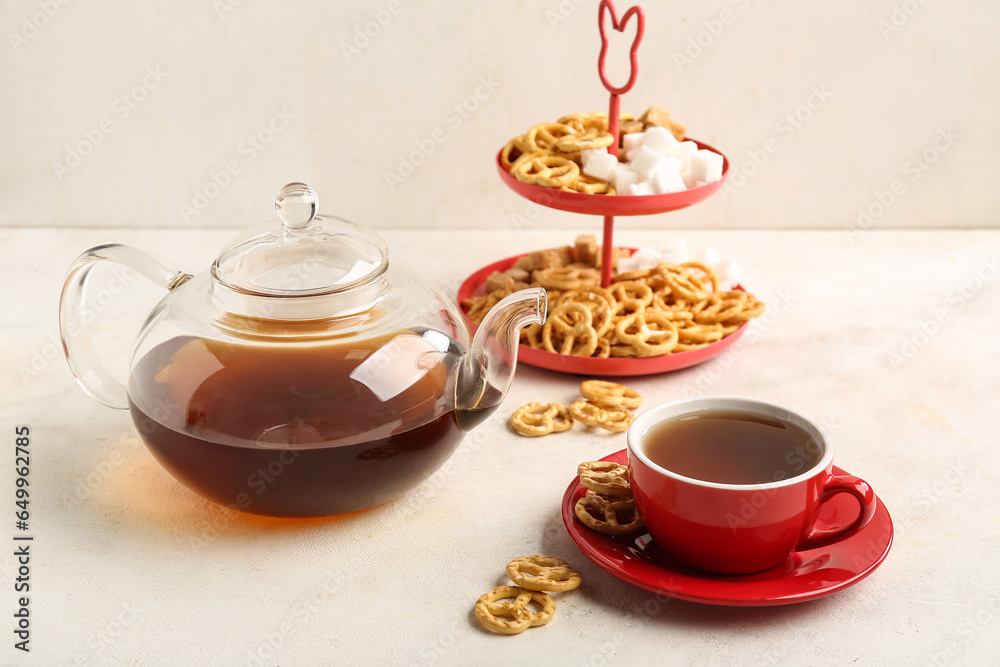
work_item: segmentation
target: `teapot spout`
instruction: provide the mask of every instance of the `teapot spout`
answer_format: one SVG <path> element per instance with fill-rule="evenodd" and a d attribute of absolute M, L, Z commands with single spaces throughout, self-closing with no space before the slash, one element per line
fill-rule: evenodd
<path fill-rule="evenodd" d="M 527 325 L 544 323 L 547 311 L 547 296 L 544 289 L 536 287 L 518 291 L 506 297 L 493 307 L 479 325 L 472 342 L 470 351 L 464 356 L 459 366 L 456 387 L 456 414 L 460 428 L 464 431 L 469 431 L 490 416 L 499 406 L 511 385 L 516 365 L 521 329 Z"/>

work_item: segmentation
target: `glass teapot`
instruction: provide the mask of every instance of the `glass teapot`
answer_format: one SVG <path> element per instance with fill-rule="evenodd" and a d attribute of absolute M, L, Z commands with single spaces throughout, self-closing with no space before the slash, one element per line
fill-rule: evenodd
<path fill-rule="evenodd" d="M 464 433 L 485 420 L 498 406 L 512 383 L 521 327 L 545 321 L 546 293 L 539 288 L 521 290 L 503 299 L 487 316 L 472 339 L 455 302 L 410 271 L 389 265 L 386 244 L 375 232 L 339 218 L 317 214 L 317 194 L 303 183 L 285 185 L 276 198 L 277 218 L 254 227 L 227 244 L 207 272 L 191 276 L 151 253 L 118 244 L 100 245 L 80 255 L 67 275 L 60 303 L 60 330 L 69 365 L 85 391 L 106 406 L 130 410 L 135 427 L 156 459 L 182 483 L 215 502 L 251 513 L 287 517 L 331 516 L 373 507 L 400 496 L 436 471 L 457 447 Z M 84 295 L 91 269 L 102 259 L 123 264 L 170 291 L 149 315 L 132 350 L 126 386 L 101 366 L 88 333 Z"/>

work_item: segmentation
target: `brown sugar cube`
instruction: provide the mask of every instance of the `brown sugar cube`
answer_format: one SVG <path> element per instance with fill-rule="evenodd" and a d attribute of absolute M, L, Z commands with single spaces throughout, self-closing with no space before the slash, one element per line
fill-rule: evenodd
<path fill-rule="evenodd" d="M 532 269 L 532 261 L 530 255 L 526 255 L 519 258 L 515 263 L 514 268 L 520 269 L 526 272 L 530 272 Z"/>
<path fill-rule="evenodd" d="M 486 280 L 484 289 L 486 294 L 499 290 L 512 290 L 515 282 L 510 276 L 505 273 L 497 272 L 493 272 Z"/>
<path fill-rule="evenodd" d="M 599 248 L 596 240 L 596 236 L 592 234 L 584 234 L 578 236 L 575 241 L 575 250 L 576 262 L 590 266 L 596 266 L 599 255 Z"/>
<path fill-rule="evenodd" d="M 560 267 L 564 267 L 574 262 L 575 260 L 575 251 L 573 247 L 567 245 L 556 249 L 560 259 Z"/>
<path fill-rule="evenodd" d="M 672 119 L 668 112 L 661 108 L 656 106 L 651 106 L 639 119 L 644 125 L 644 127 L 655 126 L 666 127 L 679 142 L 684 139 L 687 127 Z"/>
<path fill-rule="evenodd" d="M 530 282 L 530 271 L 516 266 L 508 269 L 504 272 L 513 280 L 516 282 Z"/>
<path fill-rule="evenodd" d="M 643 122 L 638 120 L 624 120 L 620 122 L 620 129 L 619 133 L 622 137 L 626 134 L 642 132 L 645 130 Z"/>
<path fill-rule="evenodd" d="M 551 268 L 560 268 L 562 264 L 560 256 L 558 252 L 549 250 L 543 251 L 534 251 L 529 254 L 530 262 L 530 270 L 534 271 Z"/>

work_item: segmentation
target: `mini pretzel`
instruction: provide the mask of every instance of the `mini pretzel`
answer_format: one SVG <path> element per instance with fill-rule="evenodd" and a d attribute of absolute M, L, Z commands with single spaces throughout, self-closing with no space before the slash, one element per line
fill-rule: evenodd
<path fill-rule="evenodd" d="M 603 407 L 619 407 L 636 408 L 640 406 L 642 402 L 641 396 L 633 390 L 621 384 L 609 381 L 599 380 L 586 380 L 580 384 L 580 394 L 596 405 Z"/>
<path fill-rule="evenodd" d="M 536 403 L 526 404 L 519 408 L 512 414 L 510 422 L 515 431 L 521 435 L 535 437 L 546 435 L 550 433 L 567 431 L 574 424 L 574 420 L 565 406 L 557 403 Z"/>
<path fill-rule="evenodd" d="M 578 469 L 581 484 L 596 493 L 617 498 L 632 498 L 632 493 L 629 478 L 629 470 L 627 466 L 609 461 L 594 461 L 579 464 Z"/>
<path fill-rule="evenodd" d="M 551 596 L 544 592 L 528 590 L 517 586 L 499 586 L 481 596 L 475 604 L 475 614 L 480 623 L 488 629 L 501 634 L 517 634 L 531 627 L 543 625 L 550 621 L 555 611 L 555 603 Z M 533 612 L 527 607 L 532 601 L 541 606 L 541 611 Z M 501 620 L 507 616 L 512 620 Z"/>
<path fill-rule="evenodd" d="M 521 156 L 512 165 L 510 173 L 522 182 L 537 184 L 549 187 L 559 187 L 576 179 L 580 173 L 579 165 L 565 157 L 550 153 L 535 151 Z"/>
<path fill-rule="evenodd" d="M 559 139 L 575 133 L 574 128 L 562 123 L 539 123 L 532 127 L 524 136 L 524 142 L 528 149 L 532 151 L 544 150 L 545 151 L 553 151 Z"/>
<path fill-rule="evenodd" d="M 674 265 L 660 265 L 661 274 L 670 288 L 672 293 L 683 299 L 697 302 L 707 298 L 710 293 L 704 286 L 704 282 L 685 267 Z"/>
<path fill-rule="evenodd" d="M 580 275 L 580 270 L 573 268 L 564 267 L 562 268 L 548 268 L 536 271 L 533 278 L 543 287 L 549 289 L 570 290 L 578 288 L 583 285 Z"/>
<path fill-rule="evenodd" d="M 607 420 L 608 416 L 605 410 L 598 406 L 586 400 L 573 402 L 570 406 L 570 412 L 574 419 L 588 426 L 592 426 L 596 427 Z"/>
<path fill-rule="evenodd" d="M 527 590 L 538 591 L 563 592 L 577 588 L 581 582 L 581 577 L 577 572 L 570 568 L 567 562 L 559 558 L 536 555 L 517 557 L 509 563 L 506 568 L 507 574 L 514 583 Z"/>
<path fill-rule="evenodd" d="M 610 500 L 589 490 L 576 504 L 574 510 L 577 517 L 585 526 L 597 532 L 612 536 L 623 536 L 634 532 L 643 526 L 642 521 L 635 509 L 634 500 Z M 588 510 L 594 510 L 601 518 L 594 517 Z"/>
<path fill-rule="evenodd" d="M 613 143 L 613 136 L 607 131 L 591 127 L 582 130 L 572 134 L 564 136 L 558 139 L 555 144 L 556 149 L 565 153 L 571 153 L 577 151 L 605 148 L 609 146 Z"/>
<path fill-rule="evenodd" d="M 577 179 L 562 186 L 561 189 L 565 191 L 570 191 L 588 194 L 600 194 L 615 195 L 616 191 L 609 183 L 590 176 L 586 174 L 581 173 Z"/>
<path fill-rule="evenodd" d="M 598 336 L 593 324 L 593 315 L 587 306 L 573 302 L 569 302 L 558 306 L 554 312 L 548 317 L 543 327 L 543 345 L 546 350 L 562 354 L 574 354 L 584 356 L 589 356 L 596 350 Z M 557 351 L 553 342 L 553 330 L 563 339 Z"/>
<path fill-rule="evenodd" d="M 651 288 L 644 283 L 635 280 L 613 283 L 609 288 L 609 290 L 616 300 L 618 304 L 617 312 L 622 313 L 623 311 L 632 312 L 643 310 L 645 306 L 650 305 L 653 299 L 653 293 Z"/>
<path fill-rule="evenodd" d="M 678 329 L 670 319 L 655 311 L 644 311 L 627 316 L 616 324 L 615 333 L 620 342 L 629 344 L 636 348 L 639 357 L 648 357 L 661 355 L 670 352 L 675 346 L 679 340 Z M 656 324 L 659 329 L 650 329 L 649 324 Z"/>
<path fill-rule="evenodd" d="M 557 305 L 567 302 L 574 302 L 581 303 L 589 307 L 592 311 L 593 325 L 599 337 L 603 336 L 613 327 L 613 314 L 616 308 L 616 302 L 613 296 L 604 288 L 594 285 L 585 285 L 580 287 L 566 291 L 560 297 Z"/>
<path fill-rule="evenodd" d="M 738 315 L 742 312 L 747 301 L 747 292 L 735 290 L 717 294 L 713 294 L 693 308 L 695 321 L 704 324 L 711 324 L 720 323 Z"/>

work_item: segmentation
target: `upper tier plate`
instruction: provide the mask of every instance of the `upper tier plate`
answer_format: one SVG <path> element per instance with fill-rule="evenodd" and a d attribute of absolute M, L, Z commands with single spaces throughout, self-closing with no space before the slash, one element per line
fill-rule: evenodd
<path fill-rule="evenodd" d="M 598 195 L 564 191 L 519 181 L 504 168 L 499 160 L 502 149 L 496 155 L 495 163 L 502 181 L 517 194 L 543 206 L 575 213 L 609 216 L 627 216 L 663 213 L 684 208 L 704 200 L 716 193 L 726 181 L 729 169 L 729 160 L 724 156 L 723 172 L 721 180 L 677 193 L 635 196 L 627 195 Z M 706 149 L 721 154 L 717 149 L 696 140 L 685 138 L 696 143 L 699 149 Z"/>

